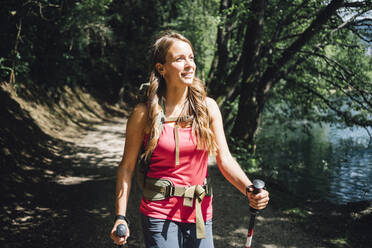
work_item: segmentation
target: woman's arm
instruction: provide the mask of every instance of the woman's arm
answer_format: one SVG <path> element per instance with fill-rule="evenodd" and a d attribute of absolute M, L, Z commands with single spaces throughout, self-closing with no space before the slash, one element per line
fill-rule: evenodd
<path fill-rule="evenodd" d="M 134 109 L 127 123 L 126 132 L 126 137 L 124 150 L 122 158 L 117 171 L 116 194 L 116 215 L 126 215 L 127 205 L 128 202 L 132 179 L 138 155 L 142 145 L 146 131 L 147 125 L 148 115 L 146 106 L 143 104 L 138 104 Z M 126 240 L 129 235 L 129 231 L 127 236 L 123 238 L 119 238 L 119 237 L 115 235 L 116 226 L 121 223 L 126 224 L 124 220 L 117 220 L 111 232 L 111 237 L 115 242 L 117 244 L 123 244 Z"/>
<path fill-rule="evenodd" d="M 236 161 L 232 156 L 229 150 L 224 132 L 222 117 L 218 106 L 216 102 L 211 98 L 207 98 L 207 104 L 208 110 L 210 114 L 211 120 L 211 128 L 215 136 L 216 141 L 218 148 L 216 155 L 217 164 L 221 172 L 225 178 L 241 192 L 246 196 L 246 187 L 252 185 L 252 182 L 248 178 L 244 172 Z M 269 200 L 269 193 L 264 189 L 261 193 L 256 195 L 252 194 L 247 194 L 250 201 L 250 206 L 257 209 L 261 209 L 265 208 Z"/>

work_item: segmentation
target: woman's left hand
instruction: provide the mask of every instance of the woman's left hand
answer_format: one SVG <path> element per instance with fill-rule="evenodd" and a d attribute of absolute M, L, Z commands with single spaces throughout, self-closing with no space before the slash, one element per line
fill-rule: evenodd
<path fill-rule="evenodd" d="M 269 192 L 263 189 L 262 189 L 260 193 L 256 194 L 252 194 L 254 193 L 251 191 L 247 193 L 247 196 L 249 200 L 249 205 L 253 208 L 259 210 L 260 210 L 264 209 L 267 205 L 269 201 Z"/>

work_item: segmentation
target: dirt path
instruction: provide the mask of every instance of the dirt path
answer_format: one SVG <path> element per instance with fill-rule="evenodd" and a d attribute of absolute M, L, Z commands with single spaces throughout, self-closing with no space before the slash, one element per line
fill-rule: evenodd
<path fill-rule="evenodd" d="M 116 168 L 121 158 L 124 141 L 125 121 L 118 119 L 94 127 L 83 135 L 70 143 L 63 143 L 59 148 L 59 161 L 54 162 L 58 168 L 54 170 L 56 180 L 46 183 L 41 183 L 25 190 L 25 196 L 14 203 L 9 203 L 8 215 L 0 216 L 5 224 L 2 228 L 0 242 L 0 246 L 5 248 L 30 247 L 114 247 L 108 235 L 113 223 L 115 182 Z M 209 170 L 213 180 L 214 190 L 214 233 L 215 247 L 243 247 L 247 230 L 248 216 L 248 208 L 246 199 L 225 180 L 219 172 L 217 166 L 211 164 Z M 312 238 L 286 218 L 269 206 L 258 218 L 254 240 L 254 248 L 265 248 L 295 247 L 307 248 L 322 247 Z M 132 221 L 129 247 L 143 247 L 138 207 L 139 203 L 139 190 L 134 186 L 128 210 L 128 215 Z"/>

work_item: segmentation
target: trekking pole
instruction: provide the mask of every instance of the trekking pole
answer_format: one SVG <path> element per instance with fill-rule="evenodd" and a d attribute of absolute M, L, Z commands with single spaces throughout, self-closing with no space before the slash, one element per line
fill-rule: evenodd
<path fill-rule="evenodd" d="M 119 224 L 116 229 L 116 235 L 120 237 L 124 237 L 126 235 L 127 231 L 127 229 L 125 225 L 123 224 Z M 121 248 L 125 245 L 118 245 L 119 248 Z"/>
<path fill-rule="evenodd" d="M 247 238 L 245 245 L 245 248 L 251 248 L 252 241 L 254 230 L 255 217 L 259 212 L 258 210 L 253 208 L 254 207 L 250 207 L 250 213 L 251 215 L 249 223 Z M 253 189 L 253 194 L 257 194 L 261 192 L 265 185 L 264 181 L 257 179 L 253 181 L 253 185 L 254 191 Z M 247 192 L 249 191 L 249 187 L 252 187 L 250 186 L 247 187 Z"/>

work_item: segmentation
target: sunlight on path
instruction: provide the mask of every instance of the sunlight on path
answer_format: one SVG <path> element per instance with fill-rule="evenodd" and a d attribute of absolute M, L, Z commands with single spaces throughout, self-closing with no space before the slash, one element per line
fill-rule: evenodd
<path fill-rule="evenodd" d="M 76 153 L 70 155 L 76 158 L 86 159 L 93 155 L 100 159 L 99 166 L 117 166 L 120 161 L 123 152 L 125 137 L 126 120 L 122 119 L 119 119 L 118 122 L 112 123 L 105 123 L 102 125 L 97 125 L 95 128 L 96 130 L 88 132 L 82 139 L 78 139 L 74 142 L 80 147 L 85 148 L 80 151 Z"/>
<path fill-rule="evenodd" d="M 86 177 L 68 176 L 57 176 L 56 178 L 56 182 L 63 185 L 71 185 L 78 184 L 88 181 L 95 179 L 92 177 Z"/>
<path fill-rule="evenodd" d="M 95 148 L 94 155 L 100 157 L 101 159 L 99 166 L 117 166 L 121 159 L 123 151 L 125 136 L 126 120 L 122 119 L 119 119 L 120 122 L 116 123 L 107 123 L 103 125 L 98 125 L 95 131 L 91 131 L 82 139 L 76 141 L 76 144 L 82 147 L 87 148 Z M 79 158 L 86 158 L 93 155 L 89 153 L 90 149 L 85 149 L 80 152 L 74 155 Z"/>
<path fill-rule="evenodd" d="M 105 168 L 110 167 L 112 168 L 118 166 L 122 156 L 125 140 L 126 118 L 117 118 L 112 121 L 96 125 L 91 130 L 79 137 L 77 137 L 72 141 L 71 148 L 62 150 L 60 156 L 71 161 L 73 169 L 80 168 L 81 173 L 77 175 L 74 173 L 67 172 L 61 175 L 56 176 L 55 182 L 64 185 L 74 185 L 89 181 L 106 179 L 114 175 L 106 175 L 93 170 L 93 168 Z"/>

